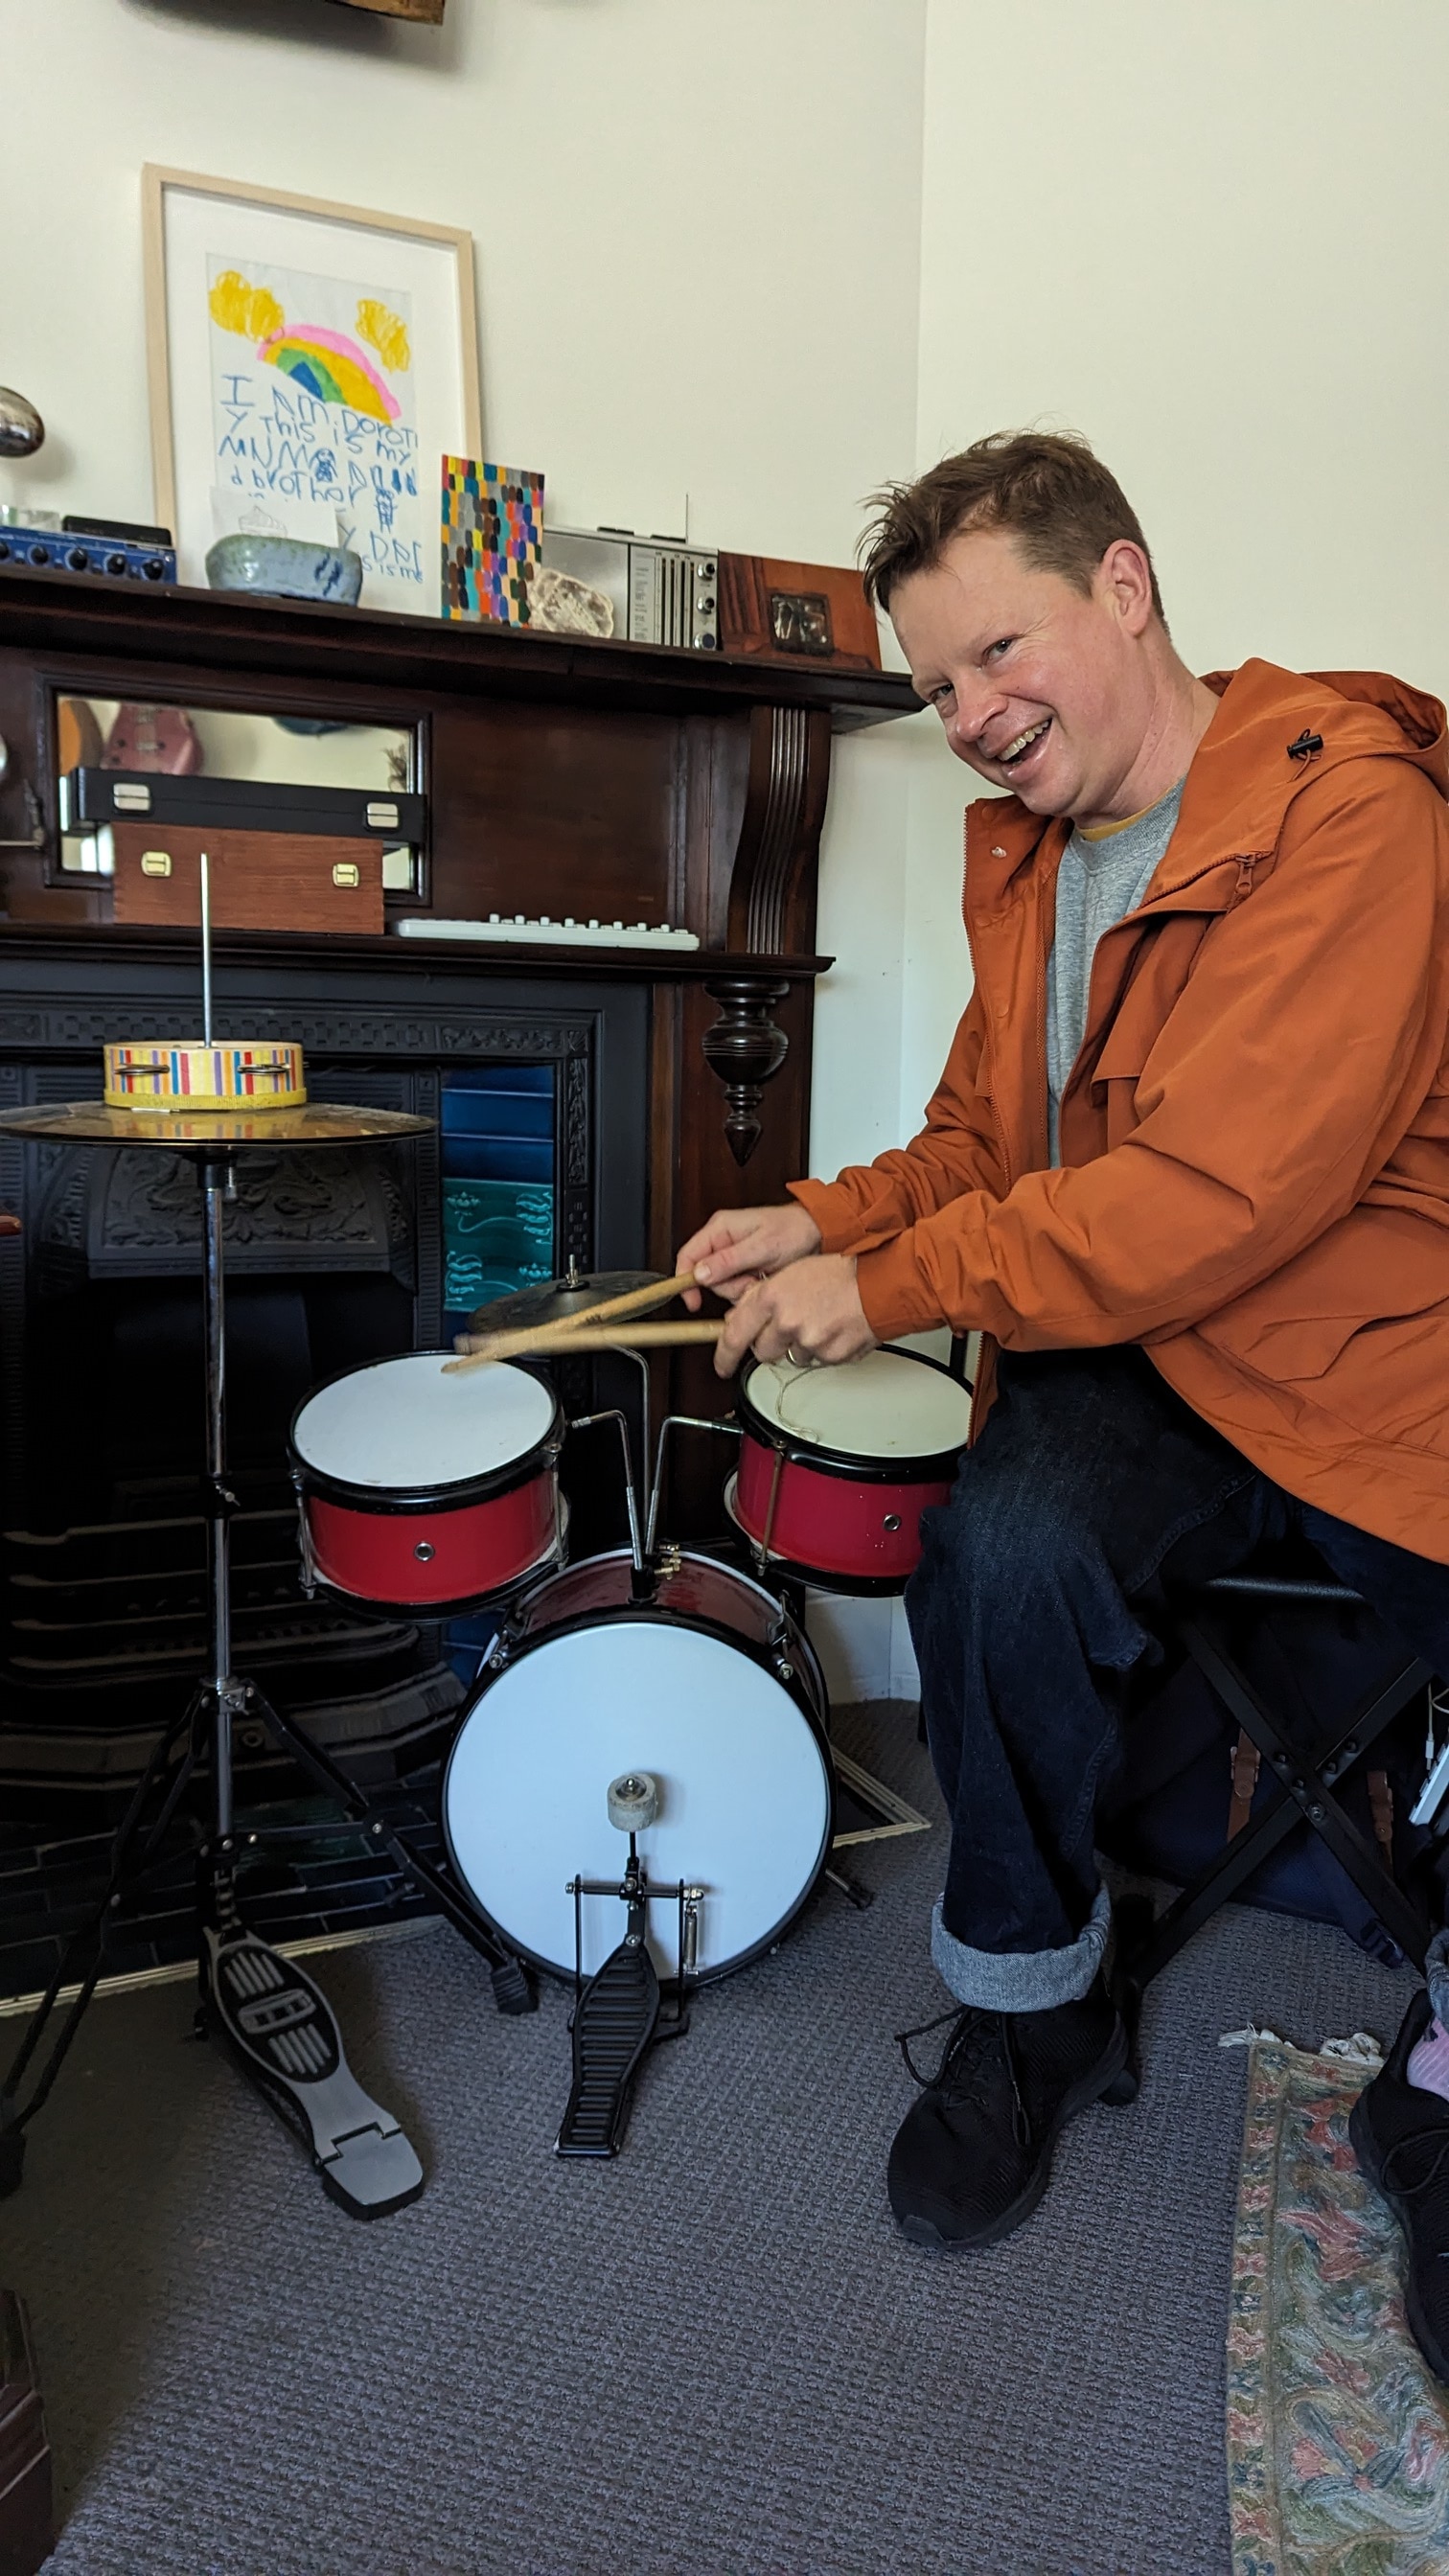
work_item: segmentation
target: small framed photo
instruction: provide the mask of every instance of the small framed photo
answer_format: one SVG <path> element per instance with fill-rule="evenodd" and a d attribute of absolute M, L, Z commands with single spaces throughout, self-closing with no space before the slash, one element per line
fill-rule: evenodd
<path fill-rule="evenodd" d="M 363 558 L 362 605 L 436 617 L 441 610 L 437 486 L 443 454 L 479 455 L 482 443 L 472 236 L 458 229 L 147 164 L 143 172 L 146 315 L 156 517 L 175 531 L 181 581 L 204 586 L 206 553 L 218 536 L 242 530 L 343 545 Z"/>

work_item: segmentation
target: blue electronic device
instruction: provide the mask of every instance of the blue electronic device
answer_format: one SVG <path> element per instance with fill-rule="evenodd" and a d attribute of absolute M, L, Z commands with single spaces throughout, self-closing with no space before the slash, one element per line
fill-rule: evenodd
<path fill-rule="evenodd" d="M 122 536 L 6 525 L 0 528 L 0 566 L 94 575 L 153 584 L 176 584 L 177 560 L 174 547 L 164 543 L 140 543 Z"/>

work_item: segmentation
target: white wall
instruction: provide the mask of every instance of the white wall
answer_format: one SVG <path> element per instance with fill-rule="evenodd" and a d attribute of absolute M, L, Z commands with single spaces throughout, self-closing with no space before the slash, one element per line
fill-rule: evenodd
<path fill-rule="evenodd" d="M 52 444 L 33 461 L 0 470 L 0 491 L 136 517 L 150 510 L 137 190 L 140 163 L 153 160 L 459 224 L 473 232 L 479 267 L 485 433 L 490 453 L 544 466 L 554 514 L 672 525 L 688 491 L 692 529 L 714 543 L 842 560 L 855 537 L 858 495 L 909 450 L 913 423 L 923 0 L 574 0 L 452 0 L 444 30 L 403 27 L 312 0 L 55 0 L 51 9 L 5 9 L 5 77 L 12 100 L 52 95 L 62 21 L 67 63 L 98 111 L 71 148 L 45 113 L 11 117 L 5 147 L 7 218 L 0 379 L 23 388 L 52 422 Z"/>
<path fill-rule="evenodd" d="M 1259 654 L 1299 667 L 1387 667 L 1442 691 L 1449 687 L 1449 485 L 1444 434 L 1449 412 L 1449 176 L 1443 103 L 1449 92 L 1449 13 L 1409 0 L 1202 0 L 1195 8 L 1145 0 L 1021 0 L 1008 12 L 967 0 L 930 0 L 925 100 L 919 457 L 923 463 L 999 425 L 1070 425 L 1090 435 L 1132 497 L 1158 558 L 1169 618 L 1181 650 L 1201 669 Z"/>

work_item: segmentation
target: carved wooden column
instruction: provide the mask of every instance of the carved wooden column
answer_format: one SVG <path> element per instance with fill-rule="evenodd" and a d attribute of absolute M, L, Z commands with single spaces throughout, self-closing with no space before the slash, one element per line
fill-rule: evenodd
<path fill-rule="evenodd" d="M 770 1016 L 771 1010 L 790 991 L 788 980 L 762 973 L 739 971 L 706 980 L 705 991 L 722 1006 L 722 1016 L 706 1030 L 700 1043 L 707 1062 L 725 1087 L 728 1104 L 725 1132 L 737 1165 L 743 1166 L 751 1156 L 762 1132 L 758 1112 L 765 1084 L 777 1073 L 788 1052 L 788 1037 Z"/>
<path fill-rule="evenodd" d="M 821 711 L 778 705 L 758 706 L 751 711 L 747 786 L 730 886 L 728 941 L 731 951 L 768 954 L 809 953 L 815 940 L 815 875 L 829 779 L 831 737 L 829 716 Z"/>

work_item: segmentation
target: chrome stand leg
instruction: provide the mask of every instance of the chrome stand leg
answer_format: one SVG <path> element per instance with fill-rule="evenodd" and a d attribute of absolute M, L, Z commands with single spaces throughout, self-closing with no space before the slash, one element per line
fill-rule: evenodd
<path fill-rule="evenodd" d="M 207 1501 L 210 1628 L 207 1685 L 213 1697 L 213 1836 L 218 1853 L 232 1849 L 234 1832 L 233 1746 L 232 1733 L 236 1686 L 231 1670 L 230 1518 L 237 1501 L 226 1482 L 225 1427 L 225 1294 L 222 1226 L 224 1197 L 234 1194 L 234 1161 L 229 1155 L 207 1156 L 198 1167 L 203 1195 L 203 1271 Z"/>

